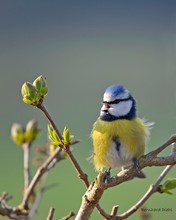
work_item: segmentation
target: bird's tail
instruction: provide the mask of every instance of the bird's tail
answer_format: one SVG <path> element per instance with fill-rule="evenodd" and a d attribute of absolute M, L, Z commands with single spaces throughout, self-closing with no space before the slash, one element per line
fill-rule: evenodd
<path fill-rule="evenodd" d="M 133 177 L 136 177 L 142 179 L 146 178 L 146 176 L 144 172 L 140 171 Z"/>

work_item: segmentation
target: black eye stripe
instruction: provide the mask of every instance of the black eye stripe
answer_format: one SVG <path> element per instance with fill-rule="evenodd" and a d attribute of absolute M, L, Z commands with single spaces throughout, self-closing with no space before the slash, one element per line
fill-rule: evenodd
<path fill-rule="evenodd" d="M 104 104 L 106 103 L 109 104 L 117 104 L 121 102 L 130 100 L 132 98 L 130 97 L 129 97 L 125 99 L 116 99 L 113 101 L 110 102 L 106 101 L 101 102 Z"/>

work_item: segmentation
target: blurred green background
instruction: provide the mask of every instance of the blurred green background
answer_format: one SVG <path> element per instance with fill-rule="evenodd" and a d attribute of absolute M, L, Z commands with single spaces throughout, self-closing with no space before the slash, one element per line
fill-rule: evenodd
<path fill-rule="evenodd" d="M 44 144 L 48 141 L 47 136 L 47 124 L 42 114 L 36 109 L 26 105 L 22 102 L 20 90 L 24 81 L 33 81 L 40 73 L 47 77 L 49 91 L 46 102 L 48 108 L 59 128 L 63 129 L 66 124 L 77 138 L 82 142 L 74 147 L 74 154 L 91 181 L 97 174 L 94 170 L 93 165 L 86 159 L 91 155 L 92 147 L 90 136 L 92 125 L 98 116 L 101 105 L 102 96 L 105 88 L 110 84 L 119 83 L 124 84 L 137 99 L 138 111 L 139 116 L 155 122 L 147 152 L 163 143 L 172 134 L 176 132 L 176 18 L 176 2 L 171 0 L 126 1 L 84 0 L 54 0 L 50 1 L 42 0 L 18 1 L 0 0 L 0 92 L 1 96 L 0 119 L 0 146 L 1 150 L 0 157 L 0 192 L 6 191 L 14 197 L 10 204 L 15 206 L 20 203 L 22 197 L 21 192 L 23 184 L 23 157 L 22 150 L 13 144 L 10 137 L 10 129 L 13 122 L 18 122 L 24 125 L 31 119 L 37 119 L 40 127 L 43 131 L 41 136 L 35 144 Z M 81 202 L 81 198 L 86 189 L 79 179 L 69 160 L 65 160 L 59 164 L 50 172 L 47 184 L 57 183 L 57 187 L 48 190 L 44 195 L 37 214 L 33 219 L 37 220 L 46 219 L 50 206 L 56 209 L 54 219 L 59 219 L 72 211 L 77 212 Z M 153 168 L 144 169 L 148 177 L 144 180 L 134 180 L 108 190 L 104 194 L 100 202 L 105 211 L 110 212 L 113 205 L 119 204 L 119 213 L 124 212 L 140 198 L 148 188 L 150 184 L 154 182 L 163 168 Z M 153 220 L 159 219 L 163 220 L 167 218 L 171 220 L 175 220 L 176 214 L 175 202 L 176 198 L 176 190 L 173 196 L 155 194 L 146 204 L 146 208 L 171 208 L 172 212 L 149 212 Z M 95 210 L 91 219 L 95 220 L 102 219 Z M 135 213 L 130 219 L 134 220 L 139 219 L 139 214 Z M 168 176 L 172 178 L 175 174 L 174 169 Z M 170 153 L 169 149 L 162 154 Z M 114 174 L 119 171 L 115 169 Z"/>

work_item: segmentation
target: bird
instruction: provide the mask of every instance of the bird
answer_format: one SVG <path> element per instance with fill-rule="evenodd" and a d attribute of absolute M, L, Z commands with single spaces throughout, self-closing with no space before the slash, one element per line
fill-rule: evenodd
<path fill-rule="evenodd" d="M 93 162 L 96 170 L 101 172 L 105 169 L 109 176 L 110 174 L 110 169 L 119 167 L 123 170 L 131 166 L 135 167 L 138 171 L 137 177 L 142 178 L 146 177 L 144 173 L 138 169 L 139 165 L 138 159 L 143 156 L 145 151 L 146 143 L 150 134 L 150 128 L 153 123 L 148 123 L 138 117 L 137 118 L 136 105 L 136 101 L 130 92 L 123 85 L 119 84 L 114 84 L 107 87 L 104 93 L 102 105 L 99 116 L 93 125 L 91 136 L 92 136 L 93 146 Z"/>

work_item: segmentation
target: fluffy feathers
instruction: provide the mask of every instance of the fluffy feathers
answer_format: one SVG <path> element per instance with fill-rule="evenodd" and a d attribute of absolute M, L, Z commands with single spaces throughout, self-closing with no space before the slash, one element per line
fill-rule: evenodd
<path fill-rule="evenodd" d="M 141 119 L 137 118 L 133 120 L 127 120 L 123 119 L 119 120 L 115 120 L 111 122 L 102 121 L 100 118 L 95 123 L 93 127 L 92 134 L 93 143 L 94 147 L 94 165 L 97 170 L 101 170 L 104 168 L 109 168 L 126 166 L 131 164 L 133 158 L 138 158 L 144 154 L 145 148 L 145 144 L 147 140 L 148 134 L 148 129 Z M 120 143 L 120 148 L 118 152 L 114 143 L 114 138 L 118 139 Z"/>

